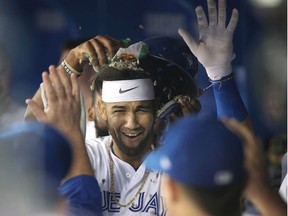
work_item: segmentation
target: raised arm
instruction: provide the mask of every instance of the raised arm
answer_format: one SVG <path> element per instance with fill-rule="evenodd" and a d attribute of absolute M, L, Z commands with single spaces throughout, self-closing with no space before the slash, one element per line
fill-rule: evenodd
<path fill-rule="evenodd" d="M 283 216 L 287 214 L 287 205 L 282 199 L 278 193 L 271 187 L 269 183 L 268 174 L 264 164 L 264 158 L 261 140 L 255 136 L 251 130 L 247 127 L 234 119 L 223 119 L 223 123 L 227 126 L 226 127 L 235 133 L 243 140 L 243 144 L 245 159 L 245 167 L 247 174 L 247 180 L 244 192 L 244 196 L 253 202 L 253 203 L 263 216 Z"/>
<path fill-rule="evenodd" d="M 238 22 L 238 9 L 233 9 L 231 17 L 227 26 L 226 25 L 226 0 L 219 0 L 218 5 L 218 10 L 216 7 L 216 2 L 213 0 L 207 0 L 208 8 L 208 15 L 207 17 L 201 5 L 196 8 L 196 12 L 199 28 L 199 39 L 197 40 L 184 29 L 179 29 L 179 33 L 189 47 L 193 54 L 197 57 L 199 61 L 205 68 L 210 81 L 213 87 L 216 103 L 217 111 L 217 115 L 219 119 L 224 116 L 236 118 L 236 119 L 245 124 L 251 126 L 249 121 L 247 112 L 234 81 L 233 76 L 231 63 L 235 56 L 233 49 L 233 34 Z"/>
<path fill-rule="evenodd" d="M 96 70 L 99 66 L 107 63 L 115 54 L 120 47 L 123 46 L 120 40 L 107 36 L 97 35 L 97 36 L 81 44 L 70 51 L 65 58 L 64 57 L 65 62 L 57 66 L 57 70 L 58 69 L 62 68 L 64 64 L 72 69 L 72 73 L 75 69 L 76 75 L 81 75 L 83 72 L 84 66 L 88 64 L 92 65 L 93 69 Z M 33 97 L 33 102 L 34 100 L 43 111 L 44 108 L 43 103 L 41 97 L 41 92 L 39 88 Z M 36 118 L 31 110 L 30 106 L 28 103 L 24 119 L 33 119 L 37 119 Z"/>
<path fill-rule="evenodd" d="M 44 88 L 47 96 L 48 108 L 44 111 L 36 102 L 31 99 L 27 99 L 26 102 L 30 107 L 31 111 L 37 120 L 52 125 L 64 134 L 70 142 L 72 151 L 72 161 L 70 169 L 63 181 L 63 183 L 60 188 L 60 194 L 67 200 L 69 215 L 102 215 L 101 205 L 101 195 L 98 183 L 94 176 L 94 172 L 91 166 L 89 158 L 87 153 L 83 135 L 80 126 L 80 90 L 77 81 L 76 75 L 72 74 L 70 77 L 63 68 L 59 67 L 58 70 L 53 66 L 49 66 L 49 75 L 46 71 L 42 75 Z"/>
<path fill-rule="evenodd" d="M 80 92 L 76 77 L 75 75 L 70 76 L 60 67 L 57 72 L 55 66 L 49 66 L 49 73 L 45 72 L 42 75 L 43 83 L 45 90 L 49 107 L 46 111 L 34 101 L 31 99 L 27 99 L 26 102 L 30 107 L 31 111 L 38 121 L 47 123 L 52 125 L 64 134 L 71 143 L 73 158 L 71 169 L 71 171 L 66 178 L 81 174 L 93 175 L 88 156 L 86 150 L 83 135 L 80 128 Z"/>

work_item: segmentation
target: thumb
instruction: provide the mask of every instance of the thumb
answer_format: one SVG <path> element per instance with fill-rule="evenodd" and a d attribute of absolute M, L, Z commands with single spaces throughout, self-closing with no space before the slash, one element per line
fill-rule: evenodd
<path fill-rule="evenodd" d="M 179 28 L 178 31 L 179 34 L 183 39 L 193 54 L 197 57 L 196 55 L 197 45 L 196 41 L 195 40 L 191 34 L 186 30 L 182 28 Z"/>

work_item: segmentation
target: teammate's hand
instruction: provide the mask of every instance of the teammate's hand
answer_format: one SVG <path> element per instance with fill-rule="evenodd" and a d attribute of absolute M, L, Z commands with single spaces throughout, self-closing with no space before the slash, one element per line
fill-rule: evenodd
<path fill-rule="evenodd" d="M 192 53 L 197 57 L 199 61 L 205 68 L 210 79 L 214 80 L 218 80 L 225 76 L 229 75 L 232 71 L 231 62 L 235 57 L 235 54 L 233 52 L 233 34 L 238 22 L 238 9 L 233 9 L 232 15 L 228 25 L 226 28 L 226 0 L 219 0 L 218 10 L 217 12 L 216 4 L 214 0 L 207 0 L 208 8 L 208 14 L 209 22 L 207 21 L 207 17 L 202 7 L 203 6 L 198 6 L 195 11 L 197 16 L 199 28 L 199 39 L 197 42 L 187 31 L 183 29 L 177 30 L 189 47 Z"/>
<path fill-rule="evenodd" d="M 29 105 L 32 112 L 38 121 L 46 123 L 52 125 L 69 137 L 72 131 L 75 132 L 80 130 L 80 117 L 81 113 L 80 102 L 80 92 L 76 77 L 74 74 L 70 76 L 60 67 L 57 72 L 55 66 L 49 66 L 49 75 L 47 72 L 43 72 L 42 77 L 48 103 L 48 109 L 44 111 L 43 107 L 39 106 L 36 102 L 30 99 L 26 100 L 27 105 Z"/>
<path fill-rule="evenodd" d="M 259 196 L 265 189 L 269 188 L 269 184 L 268 173 L 266 172 L 265 165 L 264 155 L 261 140 L 255 136 L 251 129 L 250 129 L 241 123 L 234 119 L 225 119 L 221 119 L 227 128 L 239 136 L 243 143 L 244 156 L 245 160 L 244 163 L 247 174 L 247 181 L 245 187 L 244 194 L 249 198 L 253 198 Z"/>
<path fill-rule="evenodd" d="M 185 116 L 197 113 L 201 110 L 201 106 L 200 102 L 196 99 L 189 97 L 179 96 L 178 101 L 181 107 L 181 111 L 183 115 L 184 116 Z"/>
<path fill-rule="evenodd" d="M 102 65 L 107 64 L 109 60 L 113 58 L 119 48 L 122 47 L 120 40 L 107 36 L 97 35 L 97 36 L 81 44 L 70 51 L 65 58 L 65 61 L 76 70 L 82 73 L 84 65 L 88 63 L 92 65 L 94 70 L 97 71 L 97 68 Z"/>
<path fill-rule="evenodd" d="M 35 94 L 32 99 L 43 111 L 44 107 L 41 97 L 41 92 L 40 87 Z M 26 108 L 25 114 L 24 115 L 24 119 L 27 120 L 36 120 L 36 117 L 34 116 L 32 111 L 31 110 L 30 106 L 28 105 Z"/>

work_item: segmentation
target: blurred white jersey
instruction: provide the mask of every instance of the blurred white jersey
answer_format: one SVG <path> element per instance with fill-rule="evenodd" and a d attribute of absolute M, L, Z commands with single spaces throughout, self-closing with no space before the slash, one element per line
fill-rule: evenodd
<path fill-rule="evenodd" d="M 286 174 L 282 182 L 280 187 L 279 192 L 283 200 L 287 203 L 287 174 Z"/>
<path fill-rule="evenodd" d="M 93 121 L 88 121 L 87 119 L 86 124 L 86 132 L 85 139 L 92 140 L 92 139 L 96 139 L 96 133 L 95 122 Z"/>
<path fill-rule="evenodd" d="M 95 171 L 95 176 L 99 184 L 102 194 L 102 203 L 103 215 L 123 215 L 127 216 L 142 215 L 155 215 L 162 216 L 166 215 L 166 210 L 163 198 L 160 193 L 161 174 L 158 172 L 150 171 L 145 182 L 144 182 L 146 170 L 144 163 L 136 170 L 129 164 L 121 160 L 112 153 L 110 148 L 111 136 L 107 136 L 100 142 L 94 139 L 86 140 L 86 144 L 87 150 L 92 166 Z M 120 207 L 116 202 L 114 198 L 111 189 L 110 160 L 110 154 L 114 164 L 112 172 L 114 172 L 114 196 L 119 199 L 119 203 L 123 205 L 128 203 L 135 197 L 133 203 L 126 207 Z M 137 193 L 143 182 L 145 183 L 140 193 Z"/>

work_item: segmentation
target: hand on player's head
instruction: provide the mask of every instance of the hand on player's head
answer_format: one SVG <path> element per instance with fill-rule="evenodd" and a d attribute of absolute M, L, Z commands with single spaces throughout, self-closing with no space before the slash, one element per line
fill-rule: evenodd
<path fill-rule="evenodd" d="M 76 71 L 81 72 L 83 71 L 83 68 L 86 63 L 91 64 L 94 70 L 97 71 L 99 67 L 99 66 L 108 64 L 109 62 L 113 57 L 119 48 L 122 47 L 121 41 L 114 38 L 108 36 L 98 35 L 97 36 L 83 43 L 71 50 L 65 58 L 65 61 L 71 65 Z"/>

